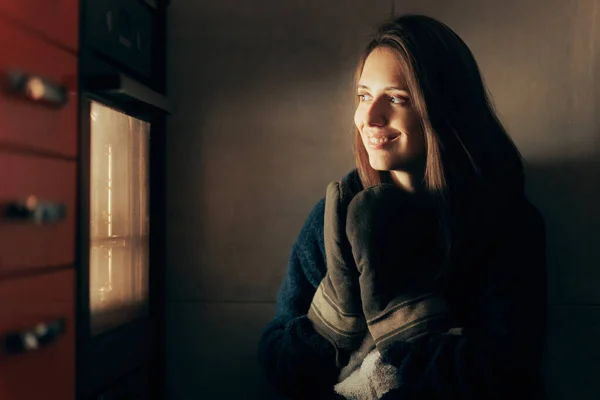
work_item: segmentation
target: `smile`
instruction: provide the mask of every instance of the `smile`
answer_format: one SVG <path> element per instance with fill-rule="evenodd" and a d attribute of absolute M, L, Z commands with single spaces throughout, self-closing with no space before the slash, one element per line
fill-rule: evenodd
<path fill-rule="evenodd" d="M 389 142 L 390 139 L 388 138 L 380 138 L 370 137 L 369 140 L 369 142 L 375 144 L 379 144 L 387 142 Z"/>
<path fill-rule="evenodd" d="M 390 144 L 394 141 L 400 136 L 398 134 L 397 136 L 383 137 L 376 137 L 372 136 L 368 137 L 369 148 L 374 149 L 380 149 L 385 147 Z"/>

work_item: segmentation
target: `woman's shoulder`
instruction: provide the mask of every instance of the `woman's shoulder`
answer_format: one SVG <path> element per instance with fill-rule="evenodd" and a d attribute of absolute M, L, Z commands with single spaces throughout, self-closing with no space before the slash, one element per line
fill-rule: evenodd
<path fill-rule="evenodd" d="M 499 189 L 481 189 L 468 196 L 463 203 L 459 205 L 460 212 L 468 219 L 473 221 L 481 228 L 485 228 L 490 229 L 494 232 L 502 232 L 502 228 L 509 229 L 519 227 L 537 229 L 545 229 L 545 221 L 543 216 L 539 209 L 531 200 L 525 192 L 506 192 Z"/>
<path fill-rule="evenodd" d="M 449 286 L 455 285 L 462 288 L 462 283 L 468 274 L 468 280 L 478 282 L 474 287 L 463 290 L 459 293 L 452 292 L 452 296 L 464 297 L 472 301 L 471 296 L 483 288 L 484 276 L 505 277 L 515 273 L 521 273 L 527 270 L 543 273 L 543 252 L 545 248 L 546 228 L 544 217 L 538 208 L 525 194 L 508 196 L 496 196 L 492 198 L 480 198 L 477 205 L 471 215 L 470 228 L 459 248 L 457 259 L 459 265 L 454 265 L 453 272 L 450 276 Z M 537 265 L 527 265 L 533 261 Z"/>
<path fill-rule="evenodd" d="M 317 201 L 313 205 L 305 219 L 302 227 L 292 247 L 292 259 L 297 260 L 296 265 L 299 269 L 295 272 L 302 273 L 315 288 L 324 275 L 326 267 L 326 262 L 324 244 L 324 223 L 325 197 L 323 196 Z"/>
<path fill-rule="evenodd" d="M 462 227 L 463 233 L 457 251 L 459 260 L 470 259 L 483 261 L 487 256 L 506 252 L 515 247 L 519 247 L 521 242 L 537 246 L 544 246 L 546 238 L 546 226 L 544 218 L 536 205 L 524 194 L 512 195 L 508 196 L 490 192 L 486 194 L 481 194 L 475 201 L 470 203 L 466 214 L 462 214 L 458 221 L 465 221 Z M 464 265 L 464 270 L 472 272 L 471 268 L 478 268 L 477 265 Z"/>
<path fill-rule="evenodd" d="M 494 203 L 493 208 L 494 213 L 493 220 L 498 227 L 505 228 L 500 231 L 513 234 L 523 234 L 527 235 L 544 233 L 546 228 L 545 220 L 539 209 L 524 192 L 523 194 L 509 196 L 500 198 Z"/>
<path fill-rule="evenodd" d="M 305 219 L 304 224 L 300 233 L 299 239 L 309 236 L 313 237 L 319 235 L 323 230 L 324 223 L 325 201 L 325 197 L 323 196 L 315 203 L 313 205 Z"/>
<path fill-rule="evenodd" d="M 324 223 L 325 201 L 326 200 L 325 195 L 327 185 L 323 185 L 323 193 L 319 199 L 313 204 L 305 220 L 301 233 L 308 235 L 317 235 L 322 234 Z M 337 180 L 347 185 L 354 194 L 358 193 L 362 189 L 362 185 L 356 167 Z"/>

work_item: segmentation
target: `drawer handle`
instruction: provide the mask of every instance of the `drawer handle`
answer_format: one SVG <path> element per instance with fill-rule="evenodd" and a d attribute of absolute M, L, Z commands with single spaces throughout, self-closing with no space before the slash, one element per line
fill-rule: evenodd
<path fill-rule="evenodd" d="M 36 196 L 29 196 L 25 201 L 17 202 L 9 202 L 4 205 L 4 218 L 9 221 L 30 222 L 37 224 L 42 224 L 55 223 L 64 220 L 66 217 L 66 206 L 61 203 L 39 201 Z"/>
<path fill-rule="evenodd" d="M 66 324 L 66 320 L 62 318 L 55 321 L 47 323 L 40 323 L 31 329 L 19 332 L 11 332 L 6 334 L 3 341 L 4 343 L 4 354 L 16 354 L 34 351 L 39 348 L 47 345 L 57 340 L 62 335 L 65 330 Z"/>
<path fill-rule="evenodd" d="M 6 77 L 6 83 L 9 91 L 24 97 L 34 102 L 44 104 L 58 108 L 64 107 L 68 101 L 68 92 L 65 86 L 50 81 L 45 78 L 39 76 L 28 74 L 24 72 L 12 70 L 7 72 Z"/>

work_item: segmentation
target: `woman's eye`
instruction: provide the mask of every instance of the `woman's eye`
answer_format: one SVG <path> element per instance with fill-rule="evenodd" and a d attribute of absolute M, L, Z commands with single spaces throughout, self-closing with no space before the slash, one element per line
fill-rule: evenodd
<path fill-rule="evenodd" d="M 396 104 L 400 104 L 403 105 L 408 103 L 408 99 L 403 97 L 391 97 L 391 99 L 392 103 Z"/>
<path fill-rule="evenodd" d="M 370 96 L 366 94 L 359 94 L 357 95 L 360 101 L 363 101 L 370 100 Z"/>

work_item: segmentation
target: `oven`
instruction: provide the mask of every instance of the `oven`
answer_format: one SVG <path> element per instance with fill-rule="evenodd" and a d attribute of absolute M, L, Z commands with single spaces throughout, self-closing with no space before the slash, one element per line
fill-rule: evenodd
<path fill-rule="evenodd" d="M 164 250 L 164 173 L 165 125 L 172 108 L 165 94 L 165 28 L 166 2 L 146 0 L 88 0 L 82 2 L 82 16 L 79 75 L 80 94 L 79 189 L 77 248 L 77 399 L 107 400 L 160 398 L 163 360 Z"/>

